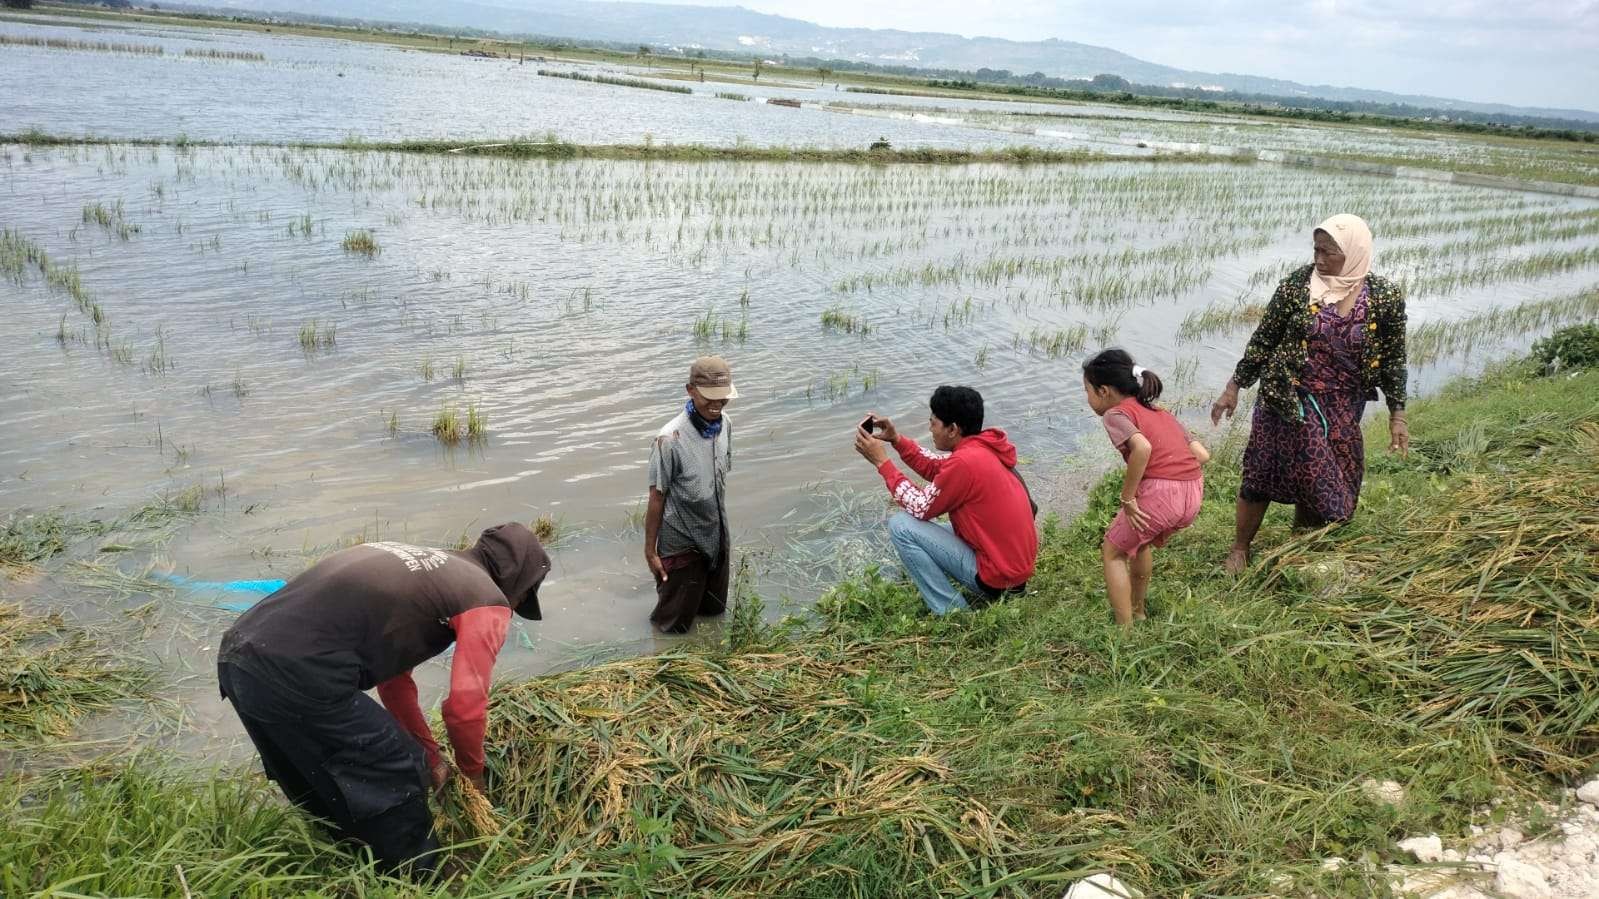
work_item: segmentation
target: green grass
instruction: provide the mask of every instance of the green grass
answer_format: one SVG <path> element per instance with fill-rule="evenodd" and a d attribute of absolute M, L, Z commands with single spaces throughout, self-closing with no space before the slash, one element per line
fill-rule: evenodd
<path fill-rule="evenodd" d="M 312 890 L 338 895 L 829 896 L 1056 896 L 1086 870 L 1113 869 L 1151 896 L 1281 894 L 1279 876 L 1319 895 L 1382 895 L 1381 864 L 1397 858 L 1392 841 L 1419 832 L 1459 833 L 1491 797 L 1529 795 L 1599 764 L 1599 635 L 1593 579 L 1599 512 L 1588 499 L 1599 489 L 1599 372 L 1543 378 L 1515 365 L 1411 406 L 1414 455 L 1401 461 L 1372 446 L 1359 516 L 1339 531 L 1291 535 L 1287 509 L 1268 516 L 1254 569 L 1238 582 L 1218 570 L 1231 529 L 1237 440 L 1218 446 L 1200 519 L 1157 554 L 1150 622 L 1126 634 L 1112 624 L 1105 603 L 1097 548 L 1120 486 L 1114 474 L 1090 492 L 1087 511 L 1072 524 L 1045 523 L 1039 568 L 1026 595 L 975 614 L 926 619 L 912 586 L 868 571 L 832 590 L 809 625 L 756 626 L 743 588 L 737 639 L 497 686 L 489 724 L 490 792 L 505 832 L 459 851 L 461 879 L 440 888 L 381 881 L 364 862 L 330 845 L 256 778 L 203 772 L 178 775 L 149 761 L 0 781 L 0 890 L 21 895 L 51 887 L 83 894 L 172 895 L 180 864 L 197 895 L 274 895 Z M 1376 804 L 1359 787 L 1365 778 L 1401 782 L 1408 796 L 1399 807 Z M 1372 860 L 1334 873 L 1319 868 L 1330 855 Z M 447 808 L 446 834 L 471 831 Z"/>

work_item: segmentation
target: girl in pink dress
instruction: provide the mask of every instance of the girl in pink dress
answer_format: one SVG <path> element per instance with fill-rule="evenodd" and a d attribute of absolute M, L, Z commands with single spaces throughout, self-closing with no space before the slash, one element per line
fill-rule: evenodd
<path fill-rule="evenodd" d="M 1204 498 L 1201 465 L 1209 459 L 1209 453 L 1169 412 L 1153 405 L 1163 390 L 1157 375 L 1135 365 L 1131 356 L 1118 348 L 1101 352 L 1083 364 L 1083 384 L 1088 404 L 1102 419 L 1108 435 L 1127 463 L 1121 495 L 1121 506 L 1103 541 L 1102 555 L 1109 602 L 1118 624 L 1125 626 L 1146 617 L 1145 602 L 1152 573 L 1153 552 L 1173 534 L 1193 524 Z"/>

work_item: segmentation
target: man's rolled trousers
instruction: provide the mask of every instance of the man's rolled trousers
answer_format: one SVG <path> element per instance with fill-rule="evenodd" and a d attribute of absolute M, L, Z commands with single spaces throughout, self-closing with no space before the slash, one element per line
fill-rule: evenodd
<path fill-rule="evenodd" d="M 339 837 L 364 842 L 384 869 L 424 874 L 435 866 L 437 845 L 427 801 L 428 787 L 442 785 L 449 773 L 419 706 L 411 669 L 455 644 L 449 694 L 441 707 L 458 769 L 467 778 L 482 785 L 484 732 L 493 663 L 508 631 L 512 611 L 538 621 L 538 590 L 551 564 L 530 529 L 514 523 L 488 528 L 470 550 L 450 551 L 389 542 L 364 544 L 329 555 L 244 614 L 224 636 L 217 668 L 222 695 L 231 701 L 261 756 L 266 773 L 296 804 L 329 823 Z M 382 707 L 363 692 L 376 687 Z"/>

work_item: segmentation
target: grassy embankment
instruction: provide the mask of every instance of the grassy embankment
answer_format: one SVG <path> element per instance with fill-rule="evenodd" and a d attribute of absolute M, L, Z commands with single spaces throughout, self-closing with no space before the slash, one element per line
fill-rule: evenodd
<path fill-rule="evenodd" d="M 1097 545 L 1118 485 L 1109 477 L 1075 524 L 1048 524 L 1031 595 L 972 616 L 919 618 L 913 590 L 869 573 L 836 589 L 821 605 L 820 626 L 800 632 L 760 629 L 748 597 L 734 607 L 725 650 L 678 651 L 498 687 L 490 727 L 492 794 L 511 829 L 460 851 L 462 880 L 437 890 L 465 895 L 792 895 L 796 896 L 1057 895 L 1065 878 L 1108 867 L 1157 896 L 1237 894 L 1269 890 L 1281 875 L 1327 894 L 1381 893 L 1381 877 L 1359 864 L 1328 873 L 1317 864 L 1331 854 L 1383 862 L 1400 835 L 1463 829 L 1474 806 L 1591 772 L 1599 755 L 1599 418 L 1599 372 L 1541 378 L 1515 366 L 1412 406 L 1413 457 L 1402 462 L 1373 448 L 1359 519 L 1334 533 L 1290 536 L 1281 510 L 1269 519 L 1253 575 L 1236 584 L 1216 573 L 1230 531 L 1235 445 L 1211 468 L 1202 518 L 1158 556 L 1151 622 L 1126 635 L 1111 626 L 1103 603 Z M 181 895 L 179 868 L 195 895 L 274 896 L 315 889 L 338 895 L 421 895 L 429 891 L 385 881 L 325 842 L 256 778 L 129 764 L 7 780 L 0 791 L 0 893 Z M 1373 802 L 1359 786 L 1367 778 L 1398 780 L 1408 791 L 1398 808 Z"/>

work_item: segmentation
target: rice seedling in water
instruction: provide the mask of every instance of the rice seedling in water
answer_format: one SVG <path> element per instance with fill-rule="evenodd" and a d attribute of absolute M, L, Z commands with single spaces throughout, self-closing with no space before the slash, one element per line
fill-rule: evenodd
<path fill-rule="evenodd" d="M 343 250 L 347 253 L 362 255 L 370 258 L 378 254 L 381 250 L 372 232 L 367 229 L 355 229 L 347 232 L 341 244 Z"/>
<path fill-rule="evenodd" d="M 1265 304 L 1244 302 L 1240 300 L 1228 305 L 1213 305 L 1187 313 L 1178 328 L 1176 337 L 1181 342 L 1192 341 L 1212 334 L 1229 332 L 1258 324 L 1265 312 Z"/>
<path fill-rule="evenodd" d="M 206 49 L 187 48 L 184 52 L 184 57 L 220 60 L 262 62 L 266 61 L 265 55 L 259 52 Z"/>
<path fill-rule="evenodd" d="M 1049 358 L 1054 359 L 1080 352 L 1086 347 L 1088 338 L 1088 326 L 1079 323 L 1064 329 L 1046 330 L 1035 328 L 1026 335 L 1018 335 L 1013 342 L 1016 346 L 1025 346 L 1032 351 L 1041 353 Z"/>
<path fill-rule="evenodd" d="M 477 442 L 486 438 L 487 430 L 487 421 L 486 417 L 475 404 L 469 404 L 467 412 L 466 429 L 466 435 L 469 441 Z"/>
<path fill-rule="evenodd" d="M 399 431 L 399 425 L 398 421 L 397 410 L 391 410 L 385 421 L 385 429 L 390 436 L 397 436 Z"/>
<path fill-rule="evenodd" d="M 750 101 L 749 96 L 734 92 L 716 92 L 715 97 L 722 99 L 737 101 Z"/>
<path fill-rule="evenodd" d="M 173 365 L 167 351 L 164 328 L 158 326 L 156 332 L 156 342 L 143 364 L 143 369 L 146 373 L 157 374 L 165 374 Z"/>
<path fill-rule="evenodd" d="M 24 46 L 68 50 L 153 55 L 157 56 L 164 55 L 164 49 L 159 45 L 147 45 L 25 36 L 0 34 L 0 46 Z"/>
<path fill-rule="evenodd" d="M 436 415 L 431 428 L 431 432 L 440 442 L 452 445 L 460 442 L 463 437 L 463 426 L 454 406 L 446 406 Z"/>
<path fill-rule="evenodd" d="M 870 333 L 871 327 L 863 316 L 857 315 L 846 311 L 841 307 L 834 306 L 824 310 L 821 314 L 821 324 L 824 330 L 836 330 L 852 334 L 866 335 Z"/>
<path fill-rule="evenodd" d="M 435 370 L 433 362 L 431 358 L 425 357 L 420 364 L 419 371 L 424 381 L 430 381 L 434 379 L 435 375 Z"/>
<path fill-rule="evenodd" d="M 1485 342 L 1496 344 L 1564 322 L 1599 316 L 1599 287 L 1575 295 L 1527 302 L 1517 306 L 1497 307 L 1458 320 L 1425 322 L 1410 329 L 1407 338 L 1407 355 L 1412 365 L 1425 366 L 1445 358 L 1467 356 Z"/>
<path fill-rule="evenodd" d="M 530 527 L 536 537 L 545 545 L 552 545 L 558 541 L 562 531 L 560 523 L 554 516 L 545 512 L 533 520 Z"/>
<path fill-rule="evenodd" d="M 672 85 L 664 85 L 638 79 L 601 75 L 591 75 L 573 72 L 567 72 L 539 69 L 536 74 L 545 77 L 561 78 L 595 83 L 684 94 L 693 94 L 692 88 Z"/>
<path fill-rule="evenodd" d="M 304 352 L 313 353 L 319 350 L 332 349 L 336 344 L 336 323 L 328 322 L 325 326 L 316 319 L 312 319 L 301 326 L 298 333 L 298 341 Z"/>
<path fill-rule="evenodd" d="M 467 366 L 464 356 L 458 356 L 452 370 L 452 376 L 455 381 L 460 382 L 464 382 L 466 376 Z"/>

